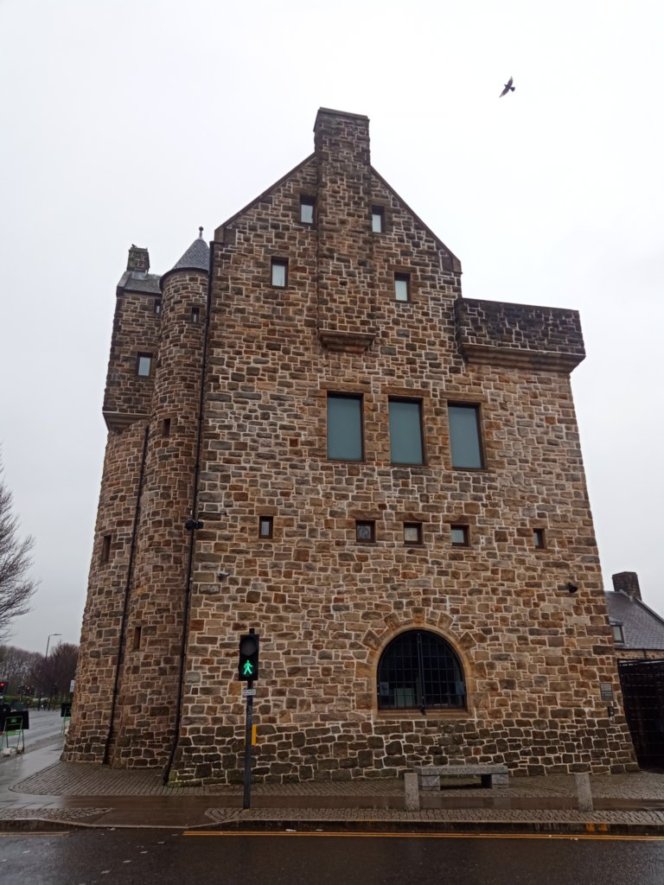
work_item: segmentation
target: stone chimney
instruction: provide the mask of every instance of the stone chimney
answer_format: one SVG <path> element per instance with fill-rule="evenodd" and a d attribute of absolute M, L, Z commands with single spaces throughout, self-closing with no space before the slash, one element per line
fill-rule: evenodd
<path fill-rule="evenodd" d="M 622 572 L 613 575 L 612 579 L 614 590 L 623 593 L 633 599 L 641 601 L 641 595 L 637 572 Z"/>
<path fill-rule="evenodd" d="M 148 250 L 147 248 L 138 247 L 132 244 L 128 256 L 127 271 L 136 271 L 146 273 L 149 271 L 150 264 Z"/>

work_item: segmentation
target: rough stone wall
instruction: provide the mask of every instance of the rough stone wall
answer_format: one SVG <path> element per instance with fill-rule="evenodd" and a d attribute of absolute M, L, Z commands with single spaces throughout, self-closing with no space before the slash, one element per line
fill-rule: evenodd
<path fill-rule="evenodd" d="M 127 585 L 132 538 L 144 442 L 145 422 L 137 422 L 121 431 L 109 430 L 102 478 L 87 596 L 82 628 L 74 700 L 65 758 L 80 761 L 101 762 L 104 757 L 109 731 L 117 661 L 119 652 L 123 609 Z M 111 537 L 107 561 L 103 561 L 104 536 Z"/>
<path fill-rule="evenodd" d="M 261 670 L 255 708 L 259 732 L 255 775 L 270 780 L 317 777 L 389 776 L 418 761 L 506 761 L 514 773 L 623 770 L 634 762 L 623 716 L 610 720 L 600 697 L 600 681 L 619 689 L 569 382 L 566 373 L 470 364 L 458 352 L 454 305 L 459 293 L 458 264 L 377 175 L 354 174 L 349 180 L 357 192 L 342 205 L 381 199 L 389 206 L 390 226 L 371 243 L 371 272 L 362 283 L 375 297 L 370 317 L 350 296 L 338 269 L 362 260 L 351 225 L 326 223 L 308 230 L 293 222 L 296 194 L 327 177 L 322 153 L 221 231 L 215 253 L 201 497 L 205 523 L 197 548 L 185 701 L 176 776 L 183 779 L 239 778 L 244 708 L 236 675 L 238 634 L 253 625 L 261 635 Z M 425 627 L 447 638 L 463 662 L 468 689 L 468 709 L 420 713 L 377 710 L 376 670 L 381 651 L 403 628 Z M 330 462 L 325 456 L 327 391 L 362 393 L 365 455 L 363 463 Z M 389 463 L 388 396 L 413 396 L 422 400 L 426 465 L 406 467 Z M 453 470 L 449 451 L 447 403 L 453 401 L 480 405 L 486 460 L 485 470 Z M 352 313 L 355 324 L 374 323 L 376 338 L 366 352 L 329 350 L 317 336 L 322 291 L 327 292 L 326 315 Z M 272 290 L 267 273 L 271 254 L 289 258 L 288 289 Z M 413 297 L 409 303 L 395 303 L 392 280 L 395 266 L 411 273 Z M 354 521 L 376 519 L 376 544 L 356 544 Z M 403 521 L 423 522 L 423 546 L 403 546 Z M 467 523 L 472 543 L 466 550 L 450 546 L 450 524 Z M 274 516 L 272 540 L 257 538 L 258 516 Z M 546 530 L 546 549 L 534 548 L 533 528 Z M 231 575 L 221 586 L 214 576 L 219 567 Z M 580 587 L 574 596 L 565 587 L 570 580 Z M 327 273 L 334 275 L 335 286 L 323 285 Z"/>
<path fill-rule="evenodd" d="M 103 409 L 110 426 L 129 422 L 141 417 L 148 417 L 150 413 L 159 336 L 160 316 L 155 313 L 155 295 L 119 291 L 117 296 L 110 355 Z M 137 373 L 138 353 L 153 354 L 151 377 L 139 377 Z"/>
<path fill-rule="evenodd" d="M 156 370 L 135 566 L 133 575 L 111 758 L 114 764 L 140 766 L 165 765 L 173 736 L 182 639 L 182 627 L 191 536 L 185 525 L 191 514 L 193 492 L 208 274 L 190 271 L 170 274 L 164 288 L 158 366 Z M 198 310 L 196 322 L 192 321 L 192 307 Z"/>

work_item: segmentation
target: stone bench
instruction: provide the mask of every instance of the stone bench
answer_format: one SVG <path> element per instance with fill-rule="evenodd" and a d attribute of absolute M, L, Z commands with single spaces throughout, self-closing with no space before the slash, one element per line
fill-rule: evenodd
<path fill-rule="evenodd" d="M 455 765 L 427 766 L 416 767 L 413 771 L 404 773 L 405 804 L 406 810 L 420 810 L 420 790 L 439 790 L 441 785 L 441 777 L 480 777 L 482 787 L 501 787 L 509 785 L 509 772 L 507 766 L 499 764 L 459 764 Z"/>

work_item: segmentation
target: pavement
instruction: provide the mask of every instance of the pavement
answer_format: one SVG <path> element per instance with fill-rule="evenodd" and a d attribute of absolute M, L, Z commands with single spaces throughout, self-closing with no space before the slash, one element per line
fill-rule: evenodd
<path fill-rule="evenodd" d="M 508 787 L 484 789 L 454 781 L 435 792 L 423 791 L 421 811 L 405 811 L 403 780 L 384 779 L 252 785 L 251 808 L 242 809 L 242 785 L 163 786 L 159 770 L 117 770 L 99 766 L 59 761 L 64 737 L 60 735 L 27 748 L 25 753 L 0 761 L 0 829 L 53 829 L 73 826 L 227 830 L 363 830 L 399 832 L 492 832 L 649 835 L 664 838 L 664 773 L 642 772 L 590 777 L 594 811 L 579 811 L 573 775 L 512 778 Z"/>

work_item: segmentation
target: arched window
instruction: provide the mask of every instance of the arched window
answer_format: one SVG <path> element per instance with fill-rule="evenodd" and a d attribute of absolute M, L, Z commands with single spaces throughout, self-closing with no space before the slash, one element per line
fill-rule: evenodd
<path fill-rule="evenodd" d="M 430 631 L 412 630 L 398 635 L 384 650 L 379 661 L 377 679 L 378 709 L 395 709 L 464 708 L 466 701 L 466 692 L 463 670 L 457 655 L 446 641 Z"/>

